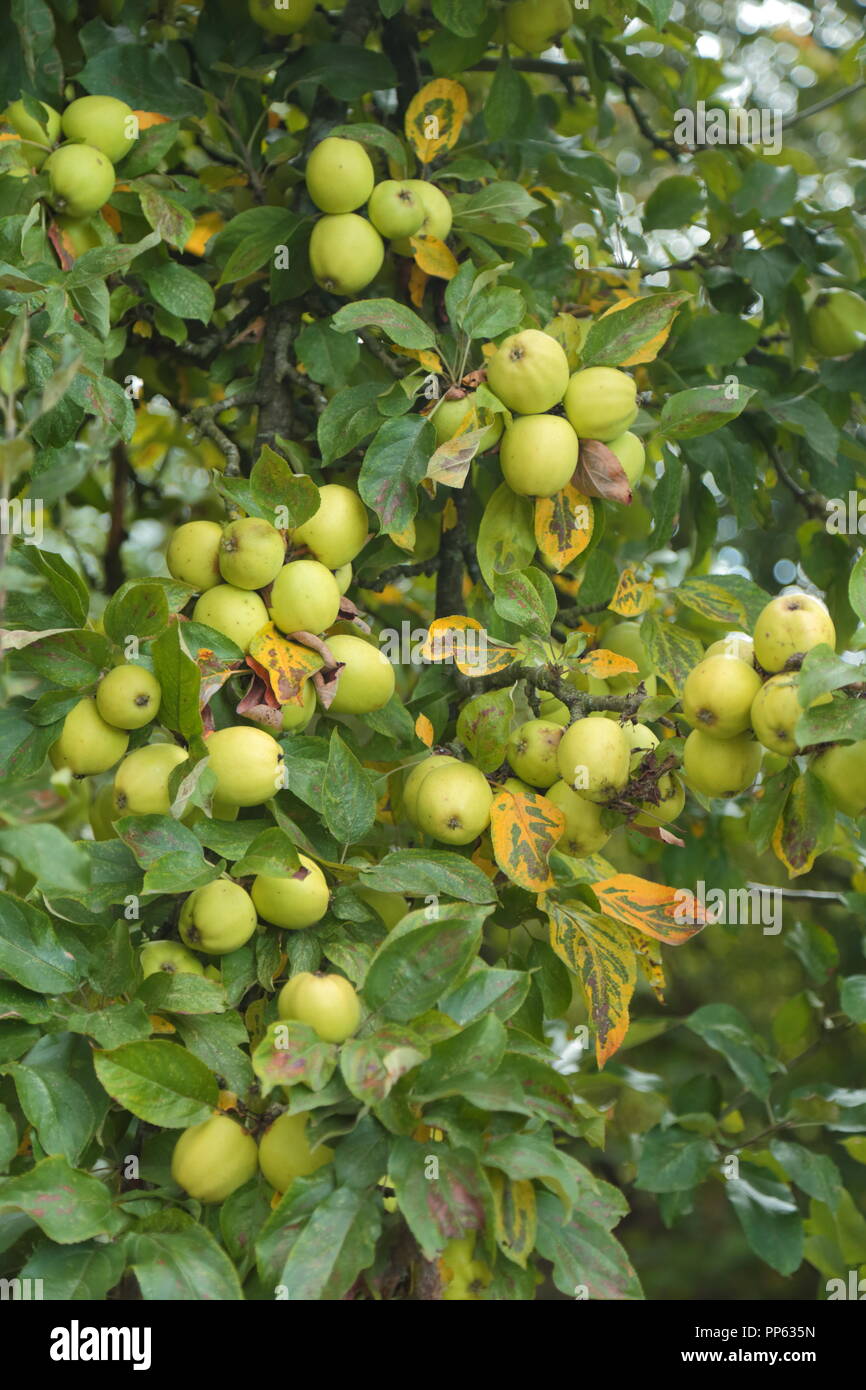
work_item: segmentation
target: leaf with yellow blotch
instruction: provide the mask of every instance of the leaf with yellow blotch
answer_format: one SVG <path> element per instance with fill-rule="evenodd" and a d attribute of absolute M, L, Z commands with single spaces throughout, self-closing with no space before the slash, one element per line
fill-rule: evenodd
<path fill-rule="evenodd" d="M 496 861 L 500 869 L 517 885 L 537 894 L 555 886 L 548 862 L 548 856 L 565 829 L 564 814 L 545 798 L 531 794 L 515 793 L 503 787 L 495 793 L 491 807 L 491 840 Z"/>
<path fill-rule="evenodd" d="M 471 862 L 477 867 L 492 881 L 496 876 L 498 872 L 497 864 L 487 857 L 485 850 L 480 845 L 473 853 L 471 857 Z"/>
<path fill-rule="evenodd" d="M 468 95 L 459 83 L 447 78 L 439 78 L 425 85 L 413 98 L 406 112 L 404 126 L 406 137 L 422 164 L 429 165 L 438 155 L 454 146 L 459 138 L 468 110 Z"/>
<path fill-rule="evenodd" d="M 449 487 L 460 488 L 464 486 L 472 461 L 476 454 L 487 429 L 483 427 L 456 435 L 440 444 L 429 459 L 426 476 L 435 481 Z"/>
<path fill-rule="evenodd" d="M 534 529 L 537 546 L 546 561 L 558 572 L 569 566 L 588 546 L 592 536 L 594 523 L 593 505 L 587 496 L 570 483 L 553 497 L 535 499 Z"/>
<path fill-rule="evenodd" d="M 476 765 L 484 773 L 492 773 L 502 764 L 514 711 L 514 704 L 511 691 L 507 689 L 485 691 L 471 698 L 463 704 L 457 719 L 457 737 L 467 749 Z"/>
<path fill-rule="evenodd" d="M 187 253 L 201 256 L 205 255 L 205 249 L 210 239 L 224 227 L 224 220 L 217 212 L 209 212 L 204 214 L 196 220 L 194 227 L 183 249 Z"/>
<path fill-rule="evenodd" d="M 416 737 L 428 748 L 433 746 L 434 729 L 430 719 L 425 714 L 421 714 L 416 717 L 414 728 Z"/>
<path fill-rule="evenodd" d="M 581 983 L 590 1020 L 596 1035 L 596 1059 L 600 1068 L 618 1050 L 625 1038 L 629 1024 L 629 1007 L 637 980 L 637 959 L 626 926 L 590 909 L 580 898 L 561 900 L 556 895 L 544 894 L 539 905 L 550 917 L 550 945 Z"/>
<path fill-rule="evenodd" d="M 510 666 L 521 655 L 516 647 L 499 643 L 487 636 L 487 632 L 478 621 L 461 615 L 449 615 L 435 620 L 430 626 L 420 654 L 425 660 L 435 663 L 453 661 L 462 674 L 476 676 L 493 674 Z"/>
<path fill-rule="evenodd" d="M 824 846 L 823 837 L 824 823 L 823 804 L 812 790 L 806 776 L 799 775 L 791 787 L 784 808 L 773 832 L 772 847 L 775 854 L 787 870 L 790 878 L 795 878 L 809 871 L 813 866 L 816 856 Z"/>
<path fill-rule="evenodd" d="M 504 1255 L 522 1268 L 526 1268 L 527 1262 L 534 1249 L 537 1231 L 537 1216 L 534 1184 L 526 1179 L 513 1179 L 496 1169 L 487 1169 L 486 1173 L 493 1193 L 495 1213 L 495 1233 L 497 1245 Z"/>
<path fill-rule="evenodd" d="M 603 498 L 627 505 L 631 503 L 633 494 L 628 478 L 619 460 L 606 444 L 594 439 L 580 439 L 578 463 L 572 478 L 572 484 L 583 491 L 586 496 Z"/>
<path fill-rule="evenodd" d="M 607 606 L 610 610 L 626 618 L 631 618 L 645 613 L 651 605 L 654 597 L 654 587 L 652 582 L 640 581 L 632 567 L 622 571 L 614 596 Z"/>
<path fill-rule="evenodd" d="M 396 355 L 414 359 L 427 371 L 439 374 L 443 372 L 441 360 L 436 353 L 428 349 L 420 349 L 392 346 L 392 350 Z"/>
<path fill-rule="evenodd" d="M 451 530 L 457 525 L 458 519 L 458 515 L 455 503 L 452 497 L 448 497 L 442 512 L 441 531 L 444 533 Z"/>
<path fill-rule="evenodd" d="M 416 544 L 416 531 L 414 518 L 400 532 L 392 531 L 388 532 L 389 538 L 402 549 L 408 552 L 413 552 Z"/>
<path fill-rule="evenodd" d="M 408 287 L 410 299 L 414 306 L 419 309 L 422 305 L 426 288 L 429 278 L 414 261 L 410 270 Z"/>
<path fill-rule="evenodd" d="M 280 633 L 273 623 L 269 623 L 253 640 L 248 650 L 248 655 L 269 685 L 278 704 L 301 704 L 303 699 L 303 687 L 307 679 L 322 666 L 322 658 L 313 650 L 299 643 L 291 641 Z"/>
<path fill-rule="evenodd" d="M 597 319 L 589 330 L 582 354 L 582 366 L 601 365 L 623 368 L 653 361 L 668 339 L 674 320 L 682 304 L 692 297 L 688 292 L 665 292 L 634 298 L 623 298 Z"/>
<path fill-rule="evenodd" d="M 414 236 L 410 238 L 414 251 L 415 262 L 427 276 L 448 280 L 452 280 L 459 270 L 459 265 L 454 255 L 444 242 L 431 236 Z"/>
<path fill-rule="evenodd" d="M 593 650 L 576 663 L 589 675 L 598 679 L 604 679 L 623 674 L 635 674 L 639 671 L 637 665 L 630 659 L 603 648 Z"/>
<path fill-rule="evenodd" d="M 658 1002 L 664 1005 L 666 984 L 660 945 L 658 941 L 632 929 L 627 929 L 633 947 L 637 954 L 639 967 L 650 986 Z"/>
<path fill-rule="evenodd" d="M 159 1034 L 172 1034 L 176 1032 L 175 1026 L 168 1020 L 158 1015 L 149 1015 L 148 1020 L 151 1026 L 151 1032 Z"/>
<path fill-rule="evenodd" d="M 631 927 L 668 945 L 683 944 L 699 932 L 714 919 L 687 890 L 675 889 L 629 874 L 618 874 L 610 878 L 594 883 L 593 888 L 603 913 Z"/>

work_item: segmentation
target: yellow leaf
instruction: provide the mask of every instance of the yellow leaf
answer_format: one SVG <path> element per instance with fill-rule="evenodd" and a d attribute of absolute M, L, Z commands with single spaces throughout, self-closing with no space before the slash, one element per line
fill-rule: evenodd
<path fill-rule="evenodd" d="M 522 1268 L 526 1268 L 528 1259 L 535 1246 L 537 1227 L 537 1217 L 534 1184 L 526 1179 L 511 1179 L 497 1169 L 488 1169 L 487 1173 L 493 1193 L 495 1210 L 495 1231 L 497 1244 L 504 1254 Z"/>
<path fill-rule="evenodd" d="M 198 218 L 184 248 L 187 253 L 196 255 L 203 256 L 207 242 L 225 225 L 222 218 L 217 212 L 208 212 Z"/>
<path fill-rule="evenodd" d="M 556 896 L 544 894 L 539 904 L 550 917 L 550 945 L 580 981 L 585 998 L 587 1011 L 596 1031 L 596 1058 L 600 1068 L 618 1050 L 625 1038 L 629 1024 L 629 1007 L 637 979 L 637 958 L 625 926 L 591 910 L 580 899 L 562 901 Z"/>
<path fill-rule="evenodd" d="M 303 700 L 303 689 L 306 681 L 322 664 L 322 658 L 318 653 L 300 643 L 292 642 L 278 631 L 273 623 L 269 623 L 253 640 L 248 651 L 249 658 L 269 685 L 272 692 L 279 704 L 301 704 Z"/>
<path fill-rule="evenodd" d="M 683 944 L 714 920 L 712 914 L 706 912 L 690 892 L 675 889 L 628 874 L 619 874 L 592 884 L 603 913 L 636 930 L 669 945 Z"/>
<path fill-rule="evenodd" d="M 646 612 L 651 605 L 654 595 L 654 587 L 652 583 L 638 580 L 636 573 L 633 568 L 627 568 L 621 573 L 615 594 L 608 606 L 610 610 L 629 618 Z"/>
<path fill-rule="evenodd" d="M 177 1032 L 174 1025 L 166 1019 L 158 1015 L 148 1015 L 152 1033 L 169 1034 Z"/>
<path fill-rule="evenodd" d="M 425 714 L 421 714 L 416 718 L 415 725 L 415 733 L 420 742 L 429 748 L 433 746 L 433 739 L 434 733 L 433 726 L 429 718 Z"/>
<path fill-rule="evenodd" d="M 458 518 L 456 506 L 452 498 L 449 497 L 443 510 L 441 528 L 443 533 L 453 528 L 457 523 Z"/>
<path fill-rule="evenodd" d="M 170 122 L 170 118 L 161 114 L 153 112 L 138 110 L 134 110 L 133 115 L 137 118 L 139 131 L 140 132 L 158 125 Z"/>
<path fill-rule="evenodd" d="M 430 82 L 415 95 L 407 110 L 405 118 L 405 134 L 416 154 L 423 164 L 428 165 L 442 152 L 453 147 L 459 137 L 468 109 L 468 95 L 459 83 L 447 78 L 441 78 Z"/>
<path fill-rule="evenodd" d="M 422 306 L 427 283 L 430 278 L 414 261 L 410 269 L 409 282 L 409 294 L 412 302 L 417 309 Z"/>
<path fill-rule="evenodd" d="M 548 863 L 548 855 L 565 830 L 565 818 L 561 810 L 541 795 L 514 793 L 504 787 L 495 793 L 491 808 L 491 838 L 495 859 L 501 870 L 515 883 L 531 892 L 538 894 L 553 886 L 554 882 Z"/>
<path fill-rule="evenodd" d="M 449 280 L 457 274 L 459 266 L 455 256 L 443 241 L 427 236 L 415 236 L 410 239 L 415 251 L 415 262 L 428 276 Z"/>
<path fill-rule="evenodd" d="M 411 520 L 405 528 L 398 532 L 390 531 L 388 534 L 391 540 L 402 549 L 410 552 L 414 551 L 416 540 L 416 530 L 414 520 Z"/>
<path fill-rule="evenodd" d="M 668 325 L 626 359 L 619 364 L 620 368 L 654 361 L 669 337 L 673 323 L 673 319 Z M 636 297 L 625 297 L 611 307 L 599 317 L 603 318 L 621 310 L 636 302 Z"/>
<path fill-rule="evenodd" d="M 145 338 L 151 338 L 153 330 L 151 324 L 144 320 L 136 320 L 132 326 L 133 332 L 138 336 Z"/>
<path fill-rule="evenodd" d="M 452 615 L 435 620 L 430 626 L 421 653 L 422 658 L 431 662 L 453 662 L 462 674 L 479 677 L 497 672 L 510 666 L 520 654 L 516 647 L 500 643 L 488 637 L 486 630 L 476 620 L 460 615 Z"/>
<path fill-rule="evenodd" d="M 439 374 L 443 372 L 442 364 L 437 354 L 429 349 L 414 349 L 403 347 L 392 347 L 392 351 L 397 355 L 411 358 L 417 361 L 425 370 Z"/>
<path fill-rule="evenodd" d="M 638 667 L 631 659 L 621 656 L 606 649 L 599 648 L 579 660 L 578 665 L 594 678 L 603 679 L 623 674 L 634 674 L 638 673 Z"/>
<path fill-rule="evenodd" d="M 551 563 L 556 572 L 564 570 L 587 548 L 592 537 L 594 522 L 594 510 L 591 501 L 570 484 L 552 497 L 535 499 L 534 526 L 536 543 L 544 558 Z"/>

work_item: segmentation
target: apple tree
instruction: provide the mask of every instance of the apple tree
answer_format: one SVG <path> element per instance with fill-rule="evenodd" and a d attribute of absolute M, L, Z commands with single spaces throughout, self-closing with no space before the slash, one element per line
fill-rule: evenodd
<path fill-rule="evenodd" d="M 863 1091 L 866 732 L 864 523 L 866 315 L 858 7 L 793 13 L 789 31 L 686 0 L 345 0 L 167 0 L 13 0 L 0 33 L 0 408 L 0 683 L 0 1275 L 43 1280 L 46 1298 L 506 1300 L 722 1296 L 824 1298 L 866 1263 L 866 1096 Z M 708 1222 L 721 1250 L 711 1270 L 698 1255 Z"/>

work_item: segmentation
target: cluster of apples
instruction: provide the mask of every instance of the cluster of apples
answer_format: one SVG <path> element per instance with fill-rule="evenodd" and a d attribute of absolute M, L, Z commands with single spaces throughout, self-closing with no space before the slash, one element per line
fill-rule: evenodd
<path fill-rule="evenodd" d="M 590 367 L 572 371 L 567 352 L 557 337 L 545 330 L 527 328 L 504 339 L 489 360 L 486 371 L 487 385 L 511 415 L 504 425 L 500 413 L 479 408 L 475 391 L 457 399 L 444 398 L 431 414 L 439 444 L 452 437 L 470 423 L 482 430 L 478 452 L 482 453 L 499 443 L 499 459 L 503 477 L 512 491 L 522 496 L 547 498 L 563 490 L 577 469 L 581 440 L 597 440 L 606 446 L 619 462 L 632 488 L 640 481 L 645 465 L 645 448 L 640 438 L 630 430 L 638 412 L 635 381 L 627 373 L 610 367 Z"/>
<path fill-rule="evenodd" d="M 729 797 L 746 790 L 753 784 L 766 751 L 783 759 L 794 758 L 801 750 L 794 731 L 805 710 L 799 699 L 800 665 L 807 654 L 821 643 L 835 650 L 836 630 L 825 603 L 811 594 L 793 591 L 770 600 L 757 619 L 753 635 L 733 632 L 710 647 L 684 683 L 682 713 L 692 729 L 685 743 L 683 766 L 687 783 L 706 797 Z M 848 815 L 858 817 L 866 811 L 866 740 L 845 745 L 834 744 L 813 755 L 809 767 L 825 786 L 833 804 Z M 819 695 L 812 705 L 830 702 L 830 694 Z"/>
<path fill-rule="evenodd" d="M 452 226 L 451 206 L 445 194 L 432 183 L 421 180 L 387 180 L 377 183 L 373 164 L 364 146 L 356 140 L 329 136 L 316 145 L 308 158 L 305 174 L 307 191 L 313 203 L 324 215 L 316 220 L 309 244 L 310 266 L 317 284 L 332 293 L 345 297 L 360 291 L 374 279 L 383 265 L 386 238 L 400 255 L 413 255 L 412 236 L 428 236 L 444 241 Z M 368 218 L 357 212 L 366 203 Z"/>
<path fill-rule="evenodd" d="M 22 99 L 12 102 L 5 112 L 5 120 L 19 142 L 21 152 L 16 171 L 25 174 L 32 169 L 42 171 L 49 177 L 50 201 L 58 213 L 73 219 L 84 219 L 96 213 L 110 198 L 115 186 L 115 165 L 129 153 L 138 139 L 138 120 L 133 110 L 124 102 L 112 97 L 91 95 L 75 99 L 61 113 L 45 103 L 34 103 L 39 110 L 38 116 L 30 112 Z M 61 135 L 66 138 L 58 147 Z"/>

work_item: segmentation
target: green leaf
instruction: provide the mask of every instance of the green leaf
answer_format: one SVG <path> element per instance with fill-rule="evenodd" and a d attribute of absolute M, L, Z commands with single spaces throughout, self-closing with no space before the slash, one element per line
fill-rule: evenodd
<path fill-rule="evenodd" d="M 767 1099 L 770 1087 L 769 1062 L 764 1059 L 758 1050 L 756 1038 L 742 1014 L 732 1006 L 721 1004 L 710 1004 L 697 1009 L 686 1021 L 686 1026 L 715 1051 L 723 1055 L 744 1087 L 763 1100 Z"/>
<path fill-rule="evenodd" d="M 121 1280 L 125 1265 L 123 1243 L 87 1241 L 63 1247 L 43 1242 L 37 1246 L 20 1271 L 20 1279 L 41 1280 L 50 1293 L 52 1301 L 104 1301 Z"/>
<path fill-rule="evenodd" d="M 525 316 L 526 308 L 523 296 L 516 290 L 508 287 L 494 286 L 472 296 L 459 319 L 460 326 L 471 339 L 493 339 L 518 326 Z"/>
<path fill-rule="evenodd" d="M 707 1177 L 718 1158 L 715 1146 L 710 1139 L 675 1126 L 665 1129 L 657 1127 L 649 1131 L 644 1140 L 635 1184 L 638 1188 L 657 1193 L 673 1192 L 693 1188 Z"/>
<path fill-rule="evenodd" d="M 776 165 L 756 158 L 748 167 L 740 187 L 735 193 L 731 203 L 732 210 L 738 217 L 756 213 L 765 221 L 781 217 L 790 210 L 797 196 L 798 178 L 795 168 Z"/>
<path fill-rule="evenodd" d="M 538 1227 L 536 1245 L 539 1254 L 553 1265 L 553 1281 L 560 1291 L 572 1298 L 578 1295 L 585 1298 L 622 1301 L 641 1300 L 643 1296 L 640 1283 L 624 1249 L 605 1227 L 583 1212 L 576 1212 L 569 1223 L 563 1223 L 561 1203 L 552 1194 L 538 1193 L 537 1198 Z"/>
<path fill-rule="evenodd" d="M 679 392 L 667 398 L 663 406 L 659 420 L 660 431 L 668 438 L 692 438 L 715 430 L 740 415 L 756 392 L 754 388 L 736 383 L 731 386 L 703 386 Z"/>
<path fill-rule="evenodd" d="M 524 90 L 526 85 L 522 78 L 514 70 L 506 48 L 504 48 L 484 105 L 484 121 L 491 139 L 497 141 L 510 131 L 519 117 Z"/>
<path fill-rule="evenodd" d="M 127 1264 L 135 1275 L 144 1301 L 240 1301 L 244 1297 L 235 1267 L 227 1254 L 210 1233 L 200 1225 L 192 1224 L 180 1231 L 147 1231 L 142 1234 L 130 1234 L 126 1241 Z"/>
<path fill-rule="evenodd" d="M 416 349 L 433 348 L 436 340 L 432 328 L 411 310 L 391 299 L 373 299 L 357 301 L 346 305 L 333 315 L 331 322 L 336 331 L 342 333 L 356 333 L 362 328 L 373 325 L 381 329 L 392 341 L 400 346 Z"/>
<path fill-rule="evenodd" d="M 319 418 L 317 433 L 323 464 L 330 464 L 343 457 L 354 449 L 380 426 L 382 418 L 376 403 L 383 389 L 381 383 L 368 381 L 337 392 Z"/>
<path fill-rule="evenodd" d="M 401 533 L 415 516 L 418 506 L 418 485 L 425 475 L 428 461 L 436 446 L 435 431 L 430 422 L 418 415 L 410 415 L 386 421 L 379 429 L 367 449 L 358 479 L 358 491 L 362 499 L 377 515 L 382 531 Z"/>
<path fill-rule="evenodd" d="M 550 624 L 556 610 L 556 597 L 549 579 L 532 568 L 521 572 L 494 575 L 493 589 L 495 610 L 501 617 L 517 626 L 521 631 L 542 639 L 549 638 Z M 554 606 L 551 612 L 551 598 Z"/>
<path fill-rule="evenodd" d="M 484 1228 L 485 1204 L 490 1200 L 477 1159 L 470 1150 L 431 1143 L 423 1144 L 400 1136 L 392 1145 L 387 1171 L 396 1193 L 399 1209 L 427 1260 L 434 1260 L 450 1238 L 463 1233 Z M 434 1155 L 438 1162 L 438 1180 L 432 1184 L 427 1177 L 427 1161 Z"/>
<path fill-rule="evenodd" d="M 506 483 L 502 483 L 493 494 L 486 506 L 479 529 L 477 545 L 477 558 L 485 581 L 491 590 L 495 589 L 497 575 L 506 574 L 525 569 L 531 562 L 535 554 L 536 546 L 533 525 L 533 507 L 529 499 L 513 493 Z"/>
<path fill-rule="evenodd" d="M 327 827 L 339 844 L 347 845 L 362 840 L 374 823 L 376 810 L 376 794 L 369 774 L 341 738 L 338 729 L 334 728 L 331 733 L 327 768 L 323 787 L 322 812 Z"/>
<path fill-rule="evenodd" d="M 359 344 L 355 336 L 334 331 L 331 320 L 324 319 L 304 326 L 295 341 L 295 348 L 298 361 L 302 363 L 311 379 L 324 386 L 338 388 L 344 384 L 357 364 L 360 354 Z"/>
<path fill-rule="evenodd" d="M 157 304 L 178 318 L 198 320 L 207 326 L 213 314 L 215 301 L 213 288 L 201 276 L 192 270 L 173 261 L 168 261 L 147 271 L 143 277 L 150 293 Z"/>
<path fill-rule="evenodd" d="M 179 204 L 149 185 L 135 187 L 140 197 L 142 211 L 149 225 L 159 233 L 160 237 L 180 251 L 183 250 L 195 227 L 195 220 L 190 212 Z"/>
<path fill-rule="evenodd" d="M 727 1196 L 736 1213 L 750 1248 L 762 1260 L 783 1276 L 791 1275 L 802 1262 L 804 1237 L 803 1224 L 796 1204 L 787 1186 L 769 1177 L 764 1169 L 741 1162 L 738 1177 L 729 1179 L 724 1185 Z"/>
<path fill-rule="evenodd" d="M 124 1223 L 114 1210 L 112 1193 L 102 1180 L 73 1168 L 64 1157 L 52 1156 L 44 1159 L 22 1174 L 6 1179 L 0 1188 L 0 1213 L 18 1211 L 29 1217 L 51 1241 L 61 1245 L 71 1245 L 97 1236 L 116 1235 Z"/>
<path fill-rule="evenodd" d="M 833 1160 L 826 1155 L 814 1153 L 802 1145 L 775 1138 L 770 1142 L 770 1151 L 787 1175 L 802 1191 L 836 1211 L 844 1190 L 842 1179 Z"/>
<path fill-rule="evenodd" d="M 859 1024 L 866 1024 L 866 975 L 852 975 L 842 980 L 840 987 L 840 1003 L 841 1007 L 851 1020 Z"/>
<path fill-rule="evenodd" d="M 76 987 L 81 977 L 80 965 L 60 941 L 49 918 L 34 905 L 3 891 L 0 895 L 0 971 L 26 988 L 41 994 L 57 995 L 67 993 Z"/>
<path fill-rule="evenodd" d="M 652 667 L 676 693 L 680 694 L 690 672 L 703 656 L 703 644 L 694 634 L 674 624 L 662 622 L 648 614 L 641 623 L 641 638 L 646 648 Z"/>
<path fill-rule="evenodd" d="M 440 998 L 457 985 L 465 973 L 480 944 L 483 921 L 489 913 L 489 908 L 460 905 L 440 905 L 436 920 L 430 921 L 424 909 L 410 913 L 393 930 L 373 958 L 364 987 L 365 999 L 369 1005 L 391 1019 L 409 1021 L 433 1006 Z"/>
<path fill-rule="evenodd" d="M 218 1089 L 214 1077 L 205 1065 L 184 1048 L 172 1042 L 163 1040 L 132 1043 L 107 1051 L 97 1050 L 93 1055 L 97 1077 L 108 1094 L 124 1108 L 141 1119 L 164 1128 L 187 1128 L 208 1118 L 218 1102 Z"/>
<path fill-rule="evenodd" d="M 76 80 L 89 94 L 109 94 L 125 102 L 135 110 L 156 111 L 166 116 L 179 118 L 204 115 L 205 105 L 203 93 L 189 81 L 179 80 L 178 72 L 161 46 L 153 44 L 118 43 L 114 42 L 88 57 L 85 67 L 76 74 Z"/>
<path fill-rule="evenodd" d="M 363 1270 L 372 1266 L 381 1229 L 381 1209 L 375 1197 L 343 1186 L 318 1203 L 292 1245 L 278 1282 L 287 1299 L 299 1301 L 338 1301 L 347 1293 Z"/>
<path fill-rule="evenodd" d="M 361 872 L 358 884 L 383 892 L 404 893 L 419 897 L 431 894 L 450 896 L 469 903 L 481 904 L 495 902 L 496 892 L 487 876 L 471 861 L 452 851 L 429 849 L 399 849 L 388 852 L 377 865 Z"/>
<path fill-rule="evenodd" d="M 328 136 L 349 138 L 385 151 L 386 155 L 398 165 L 405 175 L 409 169 L 409 158 L 402 142 L 392 131 L 383 126 L 361 122 L 329 128 Z"/>
<path fill-rule="evenodd" d="M 697 179 L 678 175 L 663 179 L 653 190 L 646 203 L 642 220 L 645 232 L 661 228 L 672 229 L 683 227 L 691 223 L 704 204 L 704 192 Z"/>
<path fill-rule="evenodd" d="M 400 1079 L 423 1062 L 430 1052 L 429 1046 L 420 1035 L 400 1024 L 387 1024 L 359 1039 L 352 1039 L 343 1045 L 340 1058 L 341 1073 L 350 1092 L 366 1106 L 381 1103 Z"/>
<path fill-rule="evenodd" d="M 511 1017 L 522 1007 L 532 982 L 527 972 L 491 968 L 474 971 L 463 984 L 440 1000 L 440 1010 L 460 1025 L 467 1025 L 475 1019 L 491 1012 L 504 1021 Z"/>
<path fill-rule="evenodd" d="M 13 1064 L 7 1069 L 14 1082 L 22 1111 L 35 1130 L 40 1144 L 47 1153 L 63 1155 L 72 1165 L 79 1159 L 93 1136 L 102 1117 L 97 1113 L 86 1092 L 75 1079 L 58 1066 L 41 1065 L 37 1062 L 31 1065 Z"/>

